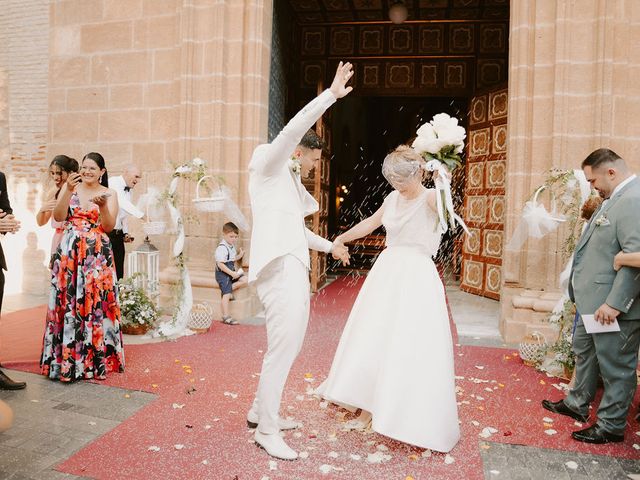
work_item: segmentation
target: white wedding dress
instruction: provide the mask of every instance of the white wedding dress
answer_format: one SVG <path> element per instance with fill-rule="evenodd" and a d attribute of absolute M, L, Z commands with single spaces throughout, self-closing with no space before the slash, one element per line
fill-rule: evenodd
<path fill-rule="evenodd" d="M 428 189 L 424 189 L 417 198 L 407 201 L 395 190 L 385 199 L 382 221 L 387 233 L 386 248 L 379 256 L 368 275 L 354 304 L 341 338 L 327 379 L 316 391 L 329 401 L 364 409 L 372 414 L 372 430 L 405 443 L 446 453 L 456 445 L 460 436 L 456 400 L 452 340 L 443 284 L 432 259 L 439 247 L 441 233 L 437 215 L 426 202 Z"/>

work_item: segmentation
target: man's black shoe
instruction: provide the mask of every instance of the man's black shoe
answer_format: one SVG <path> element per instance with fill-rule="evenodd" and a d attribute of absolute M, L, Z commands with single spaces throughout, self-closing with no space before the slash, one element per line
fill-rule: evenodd
<path fill-rule="evenodd" d="M 585 423 L 588 419 L 588 415 L 582 415 L 574 411 L 567 407 L 563 400 L 556 402 L 552 402 L 548 400 L 543 400 L 542 405 L 545 409 L 555 413 L 563 415 L 568 416 L 580 422 Z"/>
<path fill-rule="evenodd" d="M 587 428 L 579 431 L 572 432 L 572 438 L 578 441 L 586 443 L 597 444 L 624 442 L 624 435 L 610 433 L 597 424 L 595 424 Z"/>
<path fill-rule="evenodd" d="M 18 390 L 26 388 L 26 382 L 16 382 L 9 378 L 5 373 L 0 370 L 0 389 L 5 390 Z"/>

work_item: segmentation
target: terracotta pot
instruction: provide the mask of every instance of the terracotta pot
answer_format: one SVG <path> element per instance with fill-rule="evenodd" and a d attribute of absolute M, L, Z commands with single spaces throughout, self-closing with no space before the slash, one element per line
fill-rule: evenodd
<path fill-rule="evenodd" d="M 146 333 L 149 329 L 149 326 L 145 324 L 141 325 L 132 325 L 126 324 L 128 325 L 122 325 L 121 328 L 122 333 L 132 335 L 142 335 Z"/>

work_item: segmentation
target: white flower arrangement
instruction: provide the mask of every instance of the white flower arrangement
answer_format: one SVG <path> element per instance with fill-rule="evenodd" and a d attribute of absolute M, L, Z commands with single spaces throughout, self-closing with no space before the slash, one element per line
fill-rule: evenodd
<path fill-rule="evenodd" d="M 155 304 L 149 297 L 142 287 L 138 286 L 136 282 L 143 274 L 137 273 L 129 277 L 118 282 L 118 291 L 121 314 L 121 326 L 142 326 L 153 327 L 158 318 L 158 310 Z"/>
<path fill-rule="evenodd" d="M 451 171 L 461 165 L 460 155 L 464 148 L 464 140 L 467 136 L 464 128 L 458 125 L 458 119 L 450 116 L 445 113 L 441 113 L 434 116 L 432 120 L 422 125 L 417 131 L 417 136 L 412 145 L 413 149 L 428 161 L 433 160 L 437 160 L 444 164 Z"/>
<path fill-rule="evenodd" d="M 289 167 L 292 173 L 299 176 L 301 175 L 301 163 L 299 159 L 295 158 L 291 158 L 289 161 Z"/>

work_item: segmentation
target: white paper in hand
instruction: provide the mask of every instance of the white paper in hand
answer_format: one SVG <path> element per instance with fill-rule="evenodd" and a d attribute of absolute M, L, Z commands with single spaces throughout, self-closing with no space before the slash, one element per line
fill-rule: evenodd
<path fill-rule="evenodd" d="M 581 315 L 581 317 L 587 333 L 591 334 L 593 333 L 597 333 L 616 332 L 620 331 L 620 327 L 616 318 L 612 323 L 604 325 L 595 319 L 595 317 L 592 313 L 591 315 Z"/>

